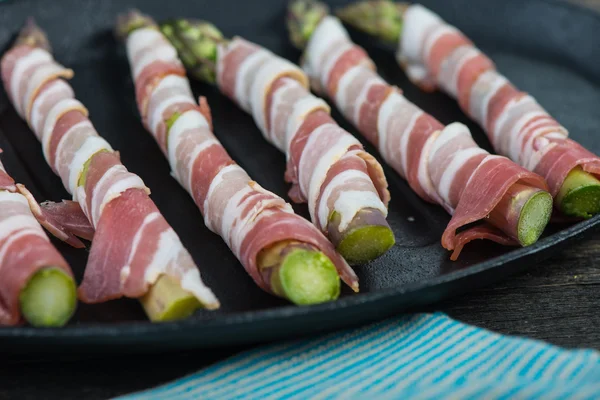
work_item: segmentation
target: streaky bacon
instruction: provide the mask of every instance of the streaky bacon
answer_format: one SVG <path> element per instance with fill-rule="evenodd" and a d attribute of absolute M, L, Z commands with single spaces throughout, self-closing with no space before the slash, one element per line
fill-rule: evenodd
<path fill-rule="evenodd" d="M 463 111 L 478 122 L 485 131 L 496 152 L 506 156 L 520 165 L 540 175 L 547 181 L 552 195 L 556 196 L 569 172 L 577 166 L 600 178 L 600 158 L 568 138 L 568 131 L 528 94 L 520 91 L 511 84 L 508 79 L 497 72 L 494 63 L 486 56 L 461 32 L 444 21 L 435 13 L 420 5 L 410 5 L 403 14 L 403 27 L 399 42 L 398 60 L 411 80 L 419 85 L 432 82 L 457 99 Z"/>
<path fill-rule="evenodd" d="M 250 178 L 247 173 L 234 162 L 212 132 L 212 119 L 209 105 L 204 97 L 200 97 L 198 106 L 194 100 L 187 79 L 172 75 L 161 76 L 157 71 L 155 89 L 148 93 L 148 107 L 145 121 L 161 121 L 157 123 L 144 123 L 168 159 L 172 169 L 172 174 L 191 195 L 203 215 L 207 227 L 222 237 L 257 285 L 267 292 L 273 293 L 270 277 L 270 269 L 261 270 L 257 263 L 258 253 L 273 244 L 284 241 L 298 241 L 317 248 L 331 259 L 344 282 L 358 291 L 358 279 L 356 275 L 321 232 L 313 225 L 294 213 L 292 207 L 277 195 L 264 189 Z M 127 47 L 132 71 L 139 70 L 136 49 L 149 49 L 142 41 L 152 39 L 155 47 L 165 48 L 170 45 L 165 38 L 158 38 L 151 28 L 141 28 L 127 38 Z M 235 77 L 234 67 L 227 61 L 221 65 L 220 75 Z M 173 116 L 178 114 L 167 135 L 163 124 Z M 244 60 L 237 54 L 232 54 L 226 60 Z M 222 90 L 234 93 L 235 88 L 232 86 Z M 146 56 L 151 59 L 153 53 L 148 50 Z M 144 83 L 136 80 L 136 87 Z M 164 135 L 169 139 L 160 140 Z"/>
<path fill-rule="evenodd" d="M 73 278 L 72 272 L 66 261 L 52 244 L 30 210 L 29 201 L 18 191 L 25 187 L 21 185 L 16 186 L 13 179 L 6 171 L 2 163 L 0 161 L 0 277 L 0 325 L 6 325 L 11 326 L 23 323 L 19 300 L 21 292 L 25 287 L 30 279 L 40 270 L 50 267 L 60 269 Z"/>
<path fill-rule="evenodd" d="M 61 178 L 65 187 L 73 197 L 73 202 L 47 203 L 41 208 L 25 188 L 18 187 L 28 199 L 35 216 L 52 232 L 75 246 L 84 246 L 74 235 L 93 239 L 84 279 L 79 290 L 80 299 L 87 302 L 100 302 L 123 296 L 141 297 L 160 276 L 167 274 L 208 308 L 217 308 L 219 304 L 216 297 L 202 281 L 197 267 L 177 235 L 169 225 L 148 196 L 149 190 L 139 176 L 127 171 L 120 161 L 119 156 L 104 139 L 100 137 L 89 120 L 87 110 L 74 96 L 73 90 L 62 78 L 70 78 L 73 72 L 59 65 L 46 49 L 32 47 L 26 44 L 17 44 L 4 55 L 1 62 L 1 72 L 4 85 L 15 108 L 27 121 L 40 141 L 47 162 Z M 167 54 L 153 61 L 140 53 L 140 59 L 143 64 L 135 77 L 139 82 L 138 98 L 141 112 L 145 110 L 148 95 L 163 75 L 170 74 L 185 74 L 182 65 L 170 61 Z M 45 35 L 32 21 L 25 29 Z"/>
<path fill-rule="evenodd" d="M 505 157 L 493 156 L 475 144 L 467 127 L 458 122 L 445 126 L 402 96 L 401 90 L 386 83 L 375 71 L 374 64 L 360 47 L 354 44 L 337 18 L 328 16 L 319 23 L 307 46 L 304 68 L 311 76 L 311 82 L 318 82 L 327 89 L 328 96 L 369 141 L 379 149 L 383 157 L 409 184 L 412 189 L 424 200 L 441 205 L 453 216 L 441 239 L 443 247 L 454 251 L 451 258 L 456 259 L 465 244 L 475 239 L 487 239 L 514 246 L 518 241 L 486 222 L 487 217 L 511 186 L 519 182 L 544 190 L 548 188 L 542 177 L 526 170 Z M 461 49 L 470 42 L 465 38 L 456 36 L 453 30 L 440 28 L 433 23 L 422 29 L 439 38 L 439 42 L 431 43 L 423 38 L 423 56 L 440 73 L 453 75 L 442 62 L 453 49 Z M 480 59 L 474 58 L 475 62 L 467 63 L 467 70 L 474 71 L 482 68 Z M 459 85 L 469 80 L 469 77 L 458 76 Z M 342 51 L 324 51 L 341 47 Z M 480 225 L 471 225 L 479 220 Z"/>

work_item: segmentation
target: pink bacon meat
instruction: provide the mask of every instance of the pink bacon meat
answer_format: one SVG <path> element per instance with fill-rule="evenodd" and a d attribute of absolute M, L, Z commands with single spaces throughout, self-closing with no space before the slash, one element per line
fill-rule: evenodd
<path fill-rule="evenodd" d="M 456 259 L 466 243 L 476 239 L 487 239 L 503 244 L 514 245 L 518 242 L 487 223 L 471 227 L 466 226 L 485 219 L 499 202 L 511 185 L 521 182 L 546 191 L 547 185 L 541 177 L 520 167 L 505 157 L 491 155 L 475 143 L 468 128 L 463 124 L 455 123 L 445 126 L 410 102 L 402 95 L 401 90 L 388 84 L 376 73 L 374 64 L 363 49 L 353 43 L 337 18 L 328 16 L 319 23 L 307 45 L 303 67 L 316 85 L 316 89 L 327 93 L 347 119 L 351 121 L 369 141 L 377 147 L 383 157 L 409 184 L 414 191 L 426 201 L 439 204 L 453 216 L 442 237 L 442 245 L 449 250 L 453 250 L 452 259 Z"/>
<path fill-rule="evenodd" d="M 221 236 L 259 287 L 268 292 L 272 292 L 269 269 L 259 270 L 256 260 L 260 251 L 275 243 L 287 240 L 295 240 L 315 246 L 331 259 L 344 282 L 354 289 L 358 290 L 358 279 L 354 272 L 318 229 L 310 223 L 294 213 L 292 207 L 277 195 L 263 188 L 249 177 L 245 171 L 234 162 L 212 132 L 210 110 L 205 99 L 201 97 L 199 106 L 195 101 L 188 80 L 177 73 L 164 73 L 165 70 L 177 71 L 181 63 L 174 48 L 155 27 L 136 28 L 127 38 L 127 53 L 136 87 L 136 92 L 149 81 L 155 83 L 143 98 L 138 98 L 138 107 L 145 126 L 153 136 L 170 163 L 172 174 L 190 194 L 202 213 L 207 227 Z M 158 61 L 169 67 L 148 72 Z M 177 115 L 175 122 L 167 130 L 166 121 Z"/>
<path fill-rule="evenodd" d="M 507 79 L 496 71 L 494 63 L 478 49 L 460 31 L 444 22 L 439 16 L 421 5 L 411 5 L 404 11 L 402 32 L 399 43 L 398 60 L 414 83 L 427 89 L 433 89 L 438 86 L 451 96 L 457 99 L 463 111 L 484 128 L 496 152 L 508 157 L 520 165 L 544 177 L 553 196 L 557 195 L 566 177 L 573 168 L 580 166 L 585 171 L 600 176 L 600 158 L 568 138 L 568 131 L 554 119 L 529 95 L 516 89 Z"/>
<path fill-rule="evenodd" d="M 237 37 L 230 42 L 219 47 L 217 61 L 217 82 L 221 90 L 247 112 L 251 114 L 266 139 L 287 155 L 286 180 L 291 183 L 290 197 L 297 202 L 307 202 L 312 221 L 322 232 L 327 232 L 328 218 L 334 210 L 341 214 L 340 232 L 344 230 L 360 210 L 366 208 L 377 209 L 386 217 L 389 198 L 386 180 L 381 167 L 377 161 L 365 151 L 359 141 L 329 118 L 329 106 L 308 91 L 308 78 L 298 67 L 251 42 Z"/>
<path fill-rule="evenodd" d="M 70 267 L 58 251 L 51 243 L 46 234 L 30 210 L 28 199 L 18 191 L 25 187 L 15 185 L 14 181 L 6 172 L 0 161 L 0 325 L 17 325 L 22 321 L 19 302 L 19 295 L 34 274 L 44 268 L 50 267 L 59 268 L 73 278 Z"/>
<path fill-rule="evenodd" d="M 176 234 L 148 196 L 150 192 L 140 177 L 128 171 L 120 162 L 118 153 L 97 133 L 88 117 L 87 109 L 74 96 L 73 90 L 64 79 L 71 78 L 73 72 L 57 63 L 47 49 L 18 43 L 3 56 L 1 64 L 2 79 L 10 100 L 41 142 L 44 155 L 51 168 L 61 179 L 66 189 L 73 197 L 73 202 L 47 203 L 38 208 L 41 219 L 54 227 L 58 234 L 76 234 L 93 240 L 83 281 L 79 289 L 79 297 L 83 302 L 96 303 L 124 296 L 137 298 L 145 294 L 150 286 L 163 274 L 171 277 L 209 309 L 220 305 L 211 290 L 203 283 L 196 265 Z M 24 29 L 41 31 L 31 21 Z"/>

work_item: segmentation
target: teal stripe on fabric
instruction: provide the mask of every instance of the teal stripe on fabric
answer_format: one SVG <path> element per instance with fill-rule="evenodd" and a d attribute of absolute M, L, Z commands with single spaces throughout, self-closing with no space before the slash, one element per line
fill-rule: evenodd
<path fill-rule="evenodd" d="M 367 398 L 388 399 L 434 399 L 445 398 L 468 399 L 598 399 L 600 392 L 600 353 L 593 350 L 566 350 L 538 341 L 516 337 L 504 336 L 455 321 L 440 312 L 399 317 L 354 330 L 347 330 L 313 339 L 298 340 L 258 348 L 238 355 L 163 386 L 118 398 L 123 400 L 152 399 L 194 400 L 199 399 L 363 399 Z"/>

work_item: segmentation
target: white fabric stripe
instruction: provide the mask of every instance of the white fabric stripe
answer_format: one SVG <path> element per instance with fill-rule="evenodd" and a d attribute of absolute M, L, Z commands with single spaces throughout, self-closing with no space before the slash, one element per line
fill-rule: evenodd
<path fill-rule="evenodd" d="M 81 174 L 84 168 L 85 162 L 89 160 L 94 154 L 102 150 L 112 151 L 110 144 L 104 139 L 99 136 L 89 136 L 86 140 L 75 153 L 69 167 L 69 186 L 67 189 L 73 196 L 73 201 L 78 201 L 76 187 Z"/>

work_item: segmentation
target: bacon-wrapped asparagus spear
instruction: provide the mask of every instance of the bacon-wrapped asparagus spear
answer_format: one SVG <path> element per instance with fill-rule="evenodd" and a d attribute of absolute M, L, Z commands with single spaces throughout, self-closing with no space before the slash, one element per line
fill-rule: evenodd
<path fill-rule="evenodd" d="M 71 202 L 47 205 L 39 214 L 61 219 L 55 228 L 68 230 L 78 218 L 71 215 L 83 211 L 90 225 L 89 229 L 95 231 L 83 281 L 78 290 L 79 298 L 86 303 L 97 303 L 124 296 L 141 299 L 147 313 L 152 320 L 157 321 L 185 317 L 201 305 L 212 310 L 220 305 L 212 292 L 202 281 L 197 267 L 175 232 L 168 224 L 148 195 L 149 191 L 139 176 L 127 171 L 120 161 L 119 155 L 95 130 L 87 116 L 87 108 L 74 98 L 74 92 L 65 80 L 73 75 L 73 71 L 62 66 L 53 59 L 45 33 L 30 19 L 21 32 L 14 45 L 3 57 L 1 63 L 2 80 L 9 97 L 20 116 L 25 119 L 42 144 L 43 153 L 49 165 L 61 178 L 65 187 L 79 206 L 80 210 Z"/>
<path fill-rule="evenodd" d="M 388 0 L 374 0 L 357 3 L 339 10 L 339 15 L 343 20 L 359 29 L 399 47 L 397 58 L 411 80 L 425 90 L 433 90 L 438 86 L 457 100 L 463 111 L 479 123 L 486 132 L 496 152 L 507 156 L 520 165 L 543 176 L 548 184 L 556 206 L 565 216 L 587 218 L 600 212 L 600 158 L 590 152 L 568 137 L 568 131 L 554 119 L 528 94 L 520 91 L 495 70 L 494 63 L 479 50 L 460 31 L 444 22 L 439 16 L 422 6 L 394 3 Z"/>
<path fill-rule="evenodd" d="M 456 258 L 465 244 L 474 239 L 488 239 L 505 244 L 531 245 L 538 239 L 549 220 L 552 208 L 552 201 L 543 178 L 520 167 L 505 157 L 491 155 L 476 145 L 467 127 L 457 122 L 446 127 L 403 97 L 399 89 L 388 84 L 376 73 L 374 63 L 363 49 L 353 43 L 337 18 L 328 15 L 327 6 L 320 2 L 308 0 L 297 0 L 290 3 L 287 24 L 295 45 L 305 46 L 303 67 L 310 77 L 316 91 L 326 93 L 348 119 L 353 122 L 363 135 L 378 148 L 384 158 L 410 185 L 426 201 L 442 205 L 453 217 L 442 237 L 443 247 L 454 251 L 452 258 Z M 478 220 L 484 224 L 470 225 Z"/>
<path fill-rule="evenodd" d="M 223 238 L 258 286 L 268 292 L 285 298 L 297 304 L 312 304 L 336 299 L 340 291 L 339 273 L 346 283 L 358 291 L 358 279 L 345 261 L 335 250 L 332 245 L 314 225 L 294 213 L 290 205 L 279 197 L 261 187 L 249 177 L 247 173 L 232 160 L 211 130 L 211 114 L 206 100 L 201 97 L 199 106 L 194 99 L 184 69 L 175 50 L 152 19 L 134 10 L 117 18 L 117 32 L 126 42 L 127 52 L 138 94 L 138 108 L 145 126 L 154 137 L 171 165 L 173 175 L 194 199 L 203 214 L 207 227 Z"/>
<path fill-rule="evenodd" d="M 70 267 L 50 241 L 30 210 L 28 200 L 23 194 L 30 195 L 23 185 L 16 185 L 13 179 L 8 175 L 0 161 L 0 325 L 16 325 L 24 319 L 34 326 L 63 326 L 70 318 L 76 309 L 76 286 Z"/>
<path fill-rule="evenodd" d="M 312 221 L 334 244 L 337 250 L 351 263 L 362 263 L 375 258 L 387 251 L 394 243 L 393 234 L 386 221 L 389 196 L 386 179 L 378 162 L 364 150 L 360 142 L 336 124 L 329 115 L 329 108 L 326 103 L 309 93 L 307 76 L 296 66 L 269 51 L 239 37 L 226 41 L 217 29 L 209 23 L 178 20 L 163 24 L 161 29 L 177 49 L 184 64 L 195 77 L 210 82 L 216 82 L 222 92 L 253 116 L 266 139 L 287 155 L 288 165 L 285 178 L 294 185 L 288 194 L 296 202 L 307 202 Z M 288 88 L 285 96 L 274 95 L 282 87 Z"/>

